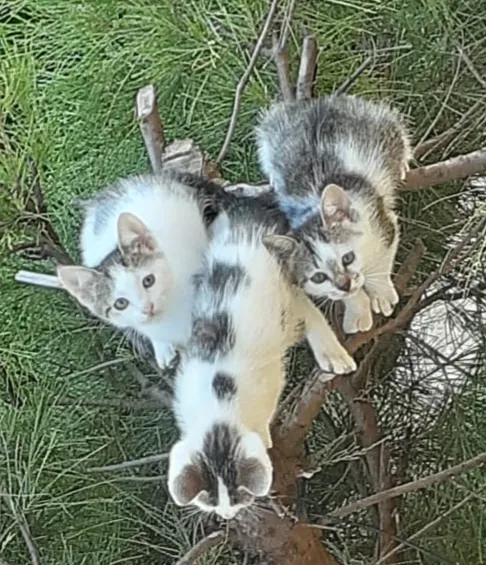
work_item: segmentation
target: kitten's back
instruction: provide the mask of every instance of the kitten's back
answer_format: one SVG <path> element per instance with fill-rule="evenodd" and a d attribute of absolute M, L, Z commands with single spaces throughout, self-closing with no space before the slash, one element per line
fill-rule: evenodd
<path fill-rule="evenodd" d="M 355 96 L 337 95 L 304 102 L 282 103 L 274 105 L 265 113 L 257 130 L 257 139 L 260 164 L 264 173 L 279 191 L 296 196 L 304 196 L 310 192 L 319 193 L 327 183 L 338 181 L 339 175 L 348 174 L 360 175 L 374 186 L 381 196 L 388 196 L 391 186 L 399 180 L 402 174 L 402 168 L 411 157 L 411 149 L 406 129 L 398 113 L 385 104 L 371 102 Z"/>

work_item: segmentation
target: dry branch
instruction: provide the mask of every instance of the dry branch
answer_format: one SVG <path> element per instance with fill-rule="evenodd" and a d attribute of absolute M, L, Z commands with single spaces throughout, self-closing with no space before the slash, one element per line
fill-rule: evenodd
<path fill-rule="evenodd" d="M 231 140 L 233 136 L 237 120 L 243 92 L 253 71 L 264 42 L 271 28 L 278 5 L 278 0 L 272 0 L 264 25 L 254 48 L 247 67 L 236 87 L 235 95 L 232 113 L 224 142 L 215 162 L 218 167 L 224 159 L 228 151 Z"/>
<path fill-rule="evenodd" d="M 334 91 L 334 94 L 343 94 L 349 91 L 352 86 L 365 71 L 373 64 L 375 59 L 374 55 L 373 55 L 366 58 L 364 62 Z"/>
<path fill-rule="evenodd" d="M 168 452 L 161 454 L 156 454 L 133 460 L 129 460 L 119 463 L 101 467 L 93 467 L 88 469 L 88 472 L 92 473 L 105 472 L 116 472 L 132 468 L 167 460 L 169 456 Z"/>
<path fill-rule="evenodd" d="M 0 497 L 3 498 L 20 530 L 22 536 L 27 547 L 32 565 L 41 565 L 40 555 L 29 528 L 29 525 L 25 516 L 20 514 L 10 494 L 5 492 L 0 494 Z"/>
<path fill-rule="evenodd" d="M 412 191 L 421 190 L 435 185 L 450 182 L 486 172 L 486 149 L 481 149 L 468 154 L 452 158 L 445 161 L 411 170 L 408 172 L 406 180 L 401 190 Z"/>
<path fill-rule="evenodd" d="M 290 79 L 290 73 L 288 55 L 287 45 L 282 38 L 279 40 L 275 31 L 272 37 L 272 54 L 276 67 L 280 91 L 284 102 L 289 102 L 295 99 L 294 89 Z"/>
<path fill-rule="evenodd" d="M 379 492 L 338 509 L 328 514 L 329 515 L 320 521 L 323 525 L 331 523 L 336 519 L 345 517 L 353 513 L 390 499 L 399 497 L 448 480 L 455 476 L 486 464 L 486 452 L 477 456 L 440 472 L 424 477 L 420 479 Z"/>
<path fill-rule="evenodd" d="M 156 173 L 160 173 L 162 166 L 162 156 L 165 146 L 165 140 L 164 136 L 163 125 L 159 115 L 155 87 L 152 85 L 143 86 L 137 93 L 136 102 L 136 113 L 140 128 L 152 169 Z"/>
<path fill-rule="evenodd" d="M 176 565 L 193 565 L 206 551 L 225 542 L 226 536 L 224 531 L 220 530 L 211 533 L 201 540 L 193 547 L 180 559 L 176 563 Z"/>
<path fill-rule="evenodd" d="M 316 72 L 318 51 L 316 39 L 312 36 L 306 36 L 303 41 L 300 61 L 300 65 L 298 73 L 297 88 L 296 96 L 298 100 L 304 100 L 311 99 Z"/>

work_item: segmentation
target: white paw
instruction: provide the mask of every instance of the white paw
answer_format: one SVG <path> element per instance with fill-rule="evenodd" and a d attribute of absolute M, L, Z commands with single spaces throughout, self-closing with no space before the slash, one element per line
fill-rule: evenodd
<path fill-rule="evenodd" d="M 335 376 L 333 375 L 350 373 L 355 371 L 357 367 L 354 360 L 342 346 L 340 346 L 331 353 L 323 353 L 315 356 L 320 369 L 326 373 L 329 373 L 329 378 L 323 380 L 330 380 Z"/>
<path fill-rule="evenodd" d="M 371 304 L 372 311 L 378 314 L 382 314 L 387 317 L 391 315 L 395 307 L 399 300 L 399 297 L 392 283 L 390 285 L 384 288 L 378 293 L 374 294 L 370 296 Z"/>
<path fill-rule="evenodd" d="M 156 361 L 159 368 L 164 369 L 169 365 L 174 358 L 176 354 L 175 348 L 169 345 L 154 345 L 155 355 Z"/>
<path fill-rule="evenodd" d="M 360 332 L 364 332 L 370 330 L 373 324 L 373 319 L 370 307 L 357 311 L 346 307 L 343 320 L 343 329 L 345 333 L 352 334 Z"/>

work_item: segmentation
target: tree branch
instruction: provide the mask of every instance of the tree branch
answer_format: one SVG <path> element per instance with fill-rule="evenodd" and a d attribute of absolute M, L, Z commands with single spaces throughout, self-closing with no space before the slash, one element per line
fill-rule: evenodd
<path fill-rule="evenodd" d="M 162 156 L 165 146 L 165 141 L 163 127 L 158 110 L 155 87 L 152 85 L 147 85 L 138 90 L 136 100 L 136 113 L 140 128 L 152 169 L 155 174 L 160 173 L 162 166 Z"/>
<path fill-rule="evenodd" d="M 406 180 L 402 188 L 405 191 L 418 191 L 436 185 L 450 182 L 486 172 L 486 149 L 481 149 L 471 153 L 451 158 L 445 161 L 422 167 L 410 170 L 407 175 Z"/>
<path fill-rule="evenodd" d="M 228 151 L 231 140 L 233 136 L 241 103 L 242 95 L 257 61 L 264 42 L 271 28 L 278 5 L 278 0 L 272 0 L 264 25 L 253 51 L 248 65 L 236 88 L 232 113 L 226 136 L 221 149 L 214 163 L 219 166 L 224 159 Z"/>
<path fill-rule="evenodd" d="M 206 551 L 225 542 L 226 536 L 224 531 L 220 530 L 211 533 L 201 540 L 193 547 L 180 559 L 176 563 L 176 565 L 193 565 Z"/>
<path fill-rule="evenodd" d="M 376 56 L 372 55 L 367 57 L 363 63 L 334 91 L 335 95 L 343 94 L 349 91 L 349 90 L 362 74 L 374 63 L 375 57 Z"/>
<path fill-rule="evenodd" d="M 405 484 L 394 487 L 374 494 L 370 496 L 352 503 L 333 511 L 319 522 L 324 525 L 334 522 L 335 519 L 342 518 L 356 512 L 374 505 L 378 503 L 423 489 L 438 483 L 444 482 L 455 476 L 486 464 L 486 451 L 473 458 L 442 471 Z"/>
<path fill-rule="evenodd" d="M 276 32 L 272 36 L 272 54 L 274 61 L 276 67 L 280 91 L 284 102 L 289 102 L 295 99 L 294 89 L 290 79 L 290 75 L 288 55 L 287 45 L 282 38 L 278 39 Z"/>
<path fill-rule="evenodd" d="M 312 98 L 313 88 L 316 72 L 316 66 L 318 53 L 317 42 L 314 36 L 306 36 L 303 41 L 298 74 L 296 100 L 306 100 Z"/>

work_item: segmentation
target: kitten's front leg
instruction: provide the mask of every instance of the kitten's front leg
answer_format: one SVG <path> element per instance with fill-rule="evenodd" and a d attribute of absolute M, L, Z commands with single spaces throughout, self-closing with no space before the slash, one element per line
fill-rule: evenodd
<path fill-rule="evenodd" d="M 304 296 L 301 301 L 306 328 L 306 337 L 313 352 L 317 362 L 323 371 L 339 374 L 349 373 L 356 370 L 356 364 L 354 360 L 339 341 L 337 337 L 325 318 L 323 313 L 318 309 L 308 297 Z"/>
<path fill-rule="evenodd" d="M 373 320 L 371 309 L 370 299 L 363 289 L 360 289 L 356 295 L 343 301 L 345 310 L 344 309 L 343 327 L 344 333 L 351 334 L 367 331 L 372 328 Z"/>
<path fill-rule="evenodd" d="M 166 368 L 174 358 L 176 351 L 174 347 L 170 343 L 164 342 L 152 342 L 153 347 L 156 360 L 158 367 L 162 369 Z"/>

